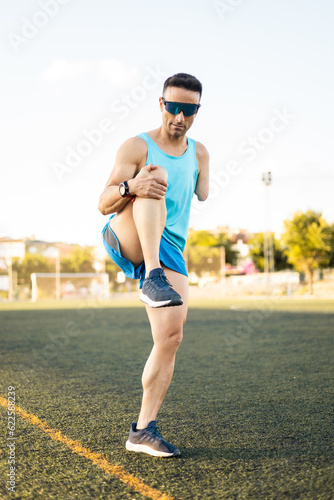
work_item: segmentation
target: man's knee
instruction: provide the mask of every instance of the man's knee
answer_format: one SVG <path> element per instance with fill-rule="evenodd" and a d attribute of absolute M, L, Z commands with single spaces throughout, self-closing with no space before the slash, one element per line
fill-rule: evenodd
<path fill-rule="evenodd" d="M 183 337 L 183 330 L 181 329 L 176 331 L 175 331 L 167 337 L 166 342 L 166 347 L 169 351 L 176 352 L 178 349 L 182 341 Z"/>
<path fill-rule="evenodd" d="M 164 181 L 167 182 L 168 180 L 168 174 L 167 170 L 163 167 L 161 166 L 157 166 L 157 169 L 152 172 L 154 175 L 160 178 Z"/>
<path fill-rule="evenodd" d="M 155 341 L 155 343 L 160 345 L 163 349 L 176 351 L 181 343 L 183 338 L 183 331 L 182 324 L 171 325 L 167 328 L 163 328 L 159 333 L 159 337 Z"/>
<path fill-rule="evenodd" d="M 183 329 L 179 327 L 179 328 L 173 330 L 173 332 L 169 335 L 168 339 L 170 343 L 178 347 L 181 343 L 183 339 Z"/>

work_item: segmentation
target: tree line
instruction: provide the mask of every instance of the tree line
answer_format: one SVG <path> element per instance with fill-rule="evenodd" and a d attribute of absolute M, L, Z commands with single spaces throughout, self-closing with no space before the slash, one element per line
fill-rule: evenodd
<path fill-rule="evenodd" d="M 284 221 L 284 228 L 279 240 L 272 234 L 274 264 L 275 271 L 286 269 L 293 269 L 306 275 L 311 291 L 313 283 L 315 270 L 327 267 L 334 267 L 334 224 L 327 223 L 320 212 L 311 211 L 295 213 L 292 219 Z M 219 274 L 222 263 L 222 254 L 221 247 L 224 247 L 225 263 L 235 266 L 238 260 L 238 253 L 234 246 L 234 242 L 223 231 L 217 234 L 204 230 L 198 231 L 190 230 L 185 253 L 185 257 L 189 272 L 193 272 L 200 276 L 205 272 L 213 274 Z M 55 272 L 55 263 L 40 254 L 27 254 L 23 260 L 14 259 L 13 270 L 17 272 L 18 283 L 30 286 L 30 274 L 34 272 Z M 83 247 L 77 246 L 70 255 L 60 260 L 60 272 L 65 273 L 74 273 L 95 272 L 94 264 L 93 247 Z M 248 241 L 249 254 L 254 263 L 256 270 L 264 272 L 264 233 L 254 234 Z M 109 275 L 111 284 L 116 283 L 116 278 L 119 268 L 106 256 L 105 270 Z"/>

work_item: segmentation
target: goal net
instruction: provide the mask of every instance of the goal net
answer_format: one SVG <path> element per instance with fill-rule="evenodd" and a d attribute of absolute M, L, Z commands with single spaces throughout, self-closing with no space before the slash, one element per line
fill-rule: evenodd
<path fill-rule="evenodd" d="M 109 297 L 109 275 L 105 273 L 31 273 L 32 289 L 32 301 L 36 301 L 40 299 L 86 299 L 107 300 Z"/>

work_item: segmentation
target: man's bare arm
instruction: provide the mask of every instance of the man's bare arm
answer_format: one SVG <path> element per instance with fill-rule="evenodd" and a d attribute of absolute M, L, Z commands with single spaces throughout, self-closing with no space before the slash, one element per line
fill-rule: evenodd
<path fill-rule="evenodd" d="M 126 141 L 119 149 L 117 153 L 114 167 L 111 173 L 104 190 L 100 197 L 98 207 L 101 213 L 105 215 L 121 211 L 131 198 L 123 198 L 119 192 L 119 184 L 127 179 L 128 182 L 130 194 L 136 196 L 160 199 L 164 196 L 167 189 L 167 183 L 153 173 L 158 168 L 151 164 L 146 166 L 147 147 L 145 141 L 137 136 Z"/>
<path fill-rule="evenodd" d="M 201 143 L 197 142 L 196 145 L 196 152 L 198 168 L 199 172 L 196 185 L 195 192 L 197 196 L 199 201 L 205 201 L 209 194 L 209 154 L 206 148 Z"/>

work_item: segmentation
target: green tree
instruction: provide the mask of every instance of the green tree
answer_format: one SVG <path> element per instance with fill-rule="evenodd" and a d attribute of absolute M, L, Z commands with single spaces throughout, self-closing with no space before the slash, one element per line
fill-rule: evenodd
<path fill-rule="evenodd" d="M 329 237 L 330 255 L 329 259 L 328 266 L 332 268 L 334 267 L 334 223 L 329 225 L 327 230 Z"/>
<path fill-rule="evenodd" d="M 209 231 L 203 230 L 198 231 L 190 230 L 187 242 L 188 262 L 188 272 L 195 272 L 197 276 L 201 276 L 207 272 L 215 274 L 218 274 L 220 269 L 220 254 L 219 249 L 215 248 L 216 243 L 216 239 Z"/>
<path fill-rule="evenodd" d="M 68 257 L 61 259 L 61 273 L 87 273 L 96 272 L 93 265 L 94 261 L 93 250 L 91 247 L 83 247 L 77 246 L 71 253 Z"/>
<path fill-rule="evenodd" d="M 289 261 L 297 270 L 305 273 L 308 279 L 309 289 L 311 295 L 313 292 L 313 282 L 314 270 L 329 264 L 331 253 L 331 236 L 327 222 L 322 218 L 322 213 L 310 210 L 305 213 L 301 212 L 295 213 L 293 219 L 284 221 L 285 233 L 281 236 L 287 247 L 285 251 Z"/>
<path fill-rule="evenodd" d="M 265 267 L 264 262 L 264 233 L 257 233 L 248 241 L 249 253 L 253 261 L 256 268 L 261 272 L 263 272 Z M 283 246 L 280 241 L 275 238 L 274 233 L 271 233 L 274 249 L 274 265 L 275 271 L 278 271 L 289 268 L 292 268 L 292 265 L 288 263 L 288 260 L 284 250 Z"/>
<path fill-rule="evenodd" d="M 202 246 L 207 247 L 212 246 L 216 246 L 217 242 L 217 238 L 208 231 L 206 230 L 200 230 L 196 231 L 194 230 L 190 230 L 188 238 L 187 243 L 190 246 Z"/>
<path fill-rule="evenodd" d="M 216 246 L 219 247 L 224 246 L 225 250 L 225 262 L 231 265 L 234 266 L 237 264 L 237 260 L 239 252 L 235 250 L 232 248 L 234 244 L 231 239 L 227 237 L 226 233 L 221 232 L 217 236 L 217 242 Z"/>
<path fill-rule="evenodd" d="M 238 253 L 231 248 L 233 244 L 231 240 L 223 233 L 220 233 L 217 237 L 210 232 L 205 230 L 194 231 L 196 230 L 190 230 L 187 242 L 188 262 L 188 268 L 189 272 L 194 272 L 199 276 L 206 272 L 217 274 L 219 274 L 221 267 L 221 251 L 219 247 L 225 246 L 226 262 L 233 264 L 236 262 L 236 257 Z"/>
<path fill-rule="evenodd" d="M 110 286 L 113 291 L 117 290 L 118 286 L 117 279 L 117 275 L 121 270 L 118 265 L 113 262 L 109 257 L 105 261 L 105 271 L 109 276 L 109 282 Z"/>
<path fill-rule="evenodd" d="M 24 259 L 20 261 L 19 259 L 13 259 L 13 271 L 17 271 L 18 281 L 19 283 L 27 285 L 31 288 L 31 282 L 30 275 L 33 273 L 46 273 L 55 271 L 54 266 L 47 258 L 40 254 L 33 254 L 27 253 Z"/>

